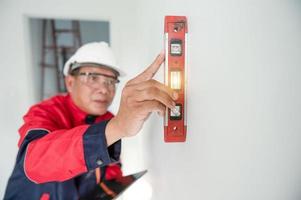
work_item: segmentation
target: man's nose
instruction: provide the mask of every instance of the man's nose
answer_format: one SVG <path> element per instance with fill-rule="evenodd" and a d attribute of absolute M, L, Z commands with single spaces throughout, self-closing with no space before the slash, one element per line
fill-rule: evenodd
<path fill-rule="evenodd" d="M 97 84 L 97 89 L 96 87 L 97 92 L 105 94 L 109 93 L 109 89 L 108 85 L 103 82 L 101 82 Z"/>

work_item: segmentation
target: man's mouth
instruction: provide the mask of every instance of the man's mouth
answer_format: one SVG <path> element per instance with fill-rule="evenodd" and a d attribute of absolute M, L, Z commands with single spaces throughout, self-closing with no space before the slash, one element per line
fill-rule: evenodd
<path fill-rule="evenodd" d="M 105 100 L 95 99 L 97 100 L 92 100 L 95 102 L 101 104 L 105 104 L 109 103 Z"/>

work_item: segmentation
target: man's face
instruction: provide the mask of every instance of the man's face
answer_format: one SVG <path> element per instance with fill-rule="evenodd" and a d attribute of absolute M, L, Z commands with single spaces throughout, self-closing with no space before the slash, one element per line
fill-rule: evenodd
<path fill-rule="evenodd" d="M 118 76 L 111 70 L 106 68 L 87 66 L 79 67 L 79 71 L 74 75 L 68 75 L 65 79 L 66 86 L 69 93 L 75 104 L 82 110 L 88 114 L 97 115 L 101 115 L 106 113 L 108 108 L 112 102 L 115 94 L 115 85 L 116 79 L 113 78 Z"/>

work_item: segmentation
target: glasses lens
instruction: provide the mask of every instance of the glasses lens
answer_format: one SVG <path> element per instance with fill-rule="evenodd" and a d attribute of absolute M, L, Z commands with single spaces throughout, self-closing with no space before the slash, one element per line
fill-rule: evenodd
<path fill-rule="evenodd" d="M 114 78 L 104 74 L 96 73 L 91 73 L 85 72 L 87 73 L 82 73 L 78 74 L 82 77 L 83 77 L 82 81 L 89 86 L 94 88 L 98 88 L 100 86 L 98 85 L 103 85 L 111 89 L 114 89 L 116 85 L 119 81 L 118 79 Z"/>

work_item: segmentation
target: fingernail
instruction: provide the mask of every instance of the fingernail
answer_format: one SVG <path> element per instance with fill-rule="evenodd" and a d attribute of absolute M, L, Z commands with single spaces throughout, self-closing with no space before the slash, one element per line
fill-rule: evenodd
<path fill-rule="evenodd" d="M 178 93 L 177 92 L 173 92 L 173 94 L 172 95 L 174 100 L 177 100 L 178 98 Z"/>

